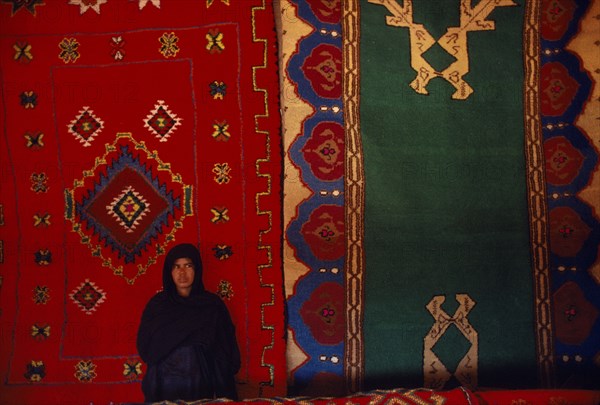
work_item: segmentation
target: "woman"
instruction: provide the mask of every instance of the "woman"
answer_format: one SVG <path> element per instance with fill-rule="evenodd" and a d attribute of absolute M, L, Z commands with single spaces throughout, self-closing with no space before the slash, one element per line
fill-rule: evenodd
<path fill-rule="evenodd" d="M 146 403 L 165 400 L 193 400 L 225 397 L 233 400 L 237 399 L 234 376 L 240 368 L 240 355 L 235 336 L 235 330 L 226 307 L 219 297 L 205 290 L 202 281 L 202 263 L 198 249 L 193 244 L 179 244 L 171 249 L 166 256 L 163 269 L 163 290 L 150 299 L 143 313 L 137 337 L 137 348 L 142 360 L 147 363 L 147 371 L 141 384 Z"/>

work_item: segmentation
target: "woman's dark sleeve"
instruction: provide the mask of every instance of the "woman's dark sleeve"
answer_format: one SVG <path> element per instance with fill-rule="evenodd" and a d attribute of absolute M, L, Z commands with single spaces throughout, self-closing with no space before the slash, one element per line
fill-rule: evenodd
<path fill-rule="evenodd" d="M 143 361 L 149 364 L 156 363 L 158 355 L 157 357 L 156 349 L 160 350 L 155 343 L 156 323 L 157 311 L 155 299 L 151 299 L 144 309 L 138 330 L 137 337 L 137 349 L 139 354 Z"/>
<path fill-rule="evenodd" d="M 224 341 L 228 342 L 227 354 L 230 360 L 230 369 L 232 374 L 235 375 L 239 370 L 241 366 L 241 362 L 240 353 L 235 330 L 235 327 L 226 308 L 225 307 L 224 315 L 225 321 L 224 319 L 223 325 Z"/>
<path fill-rule="evenodd" d="M 235 384 L 235 374 L 239 371 L 241 364 L 240 353 L 235 332 L 235 328 L 225 305 L 223 304 L 221 311 L 221 315 L 218 320 L 214 354 L 215 368 L 215 393 L 216 397 L 227 398 L 237 401 L 237 392 Z"/>

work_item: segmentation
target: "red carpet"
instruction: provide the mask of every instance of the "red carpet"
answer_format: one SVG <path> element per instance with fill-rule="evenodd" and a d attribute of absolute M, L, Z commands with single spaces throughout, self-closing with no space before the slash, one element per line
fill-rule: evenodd
<path fill-rule="evenodd" d="M 557 405 L 561 404 L 578 405 L 596 405 L 600 399 L 600 391 L 580 390 L 525 390 L 503 391 L 472 391 L 462 387 L 456 389 L 439 391 L 423 388 L 411 389 L 376 390 L 343 397 L 322 397 L 308 398 L 304 397 L 246 400 L 237 403 L 244 404 L 260 405 L 265 404 L 278 404 L 293 405 L 297 404 L 310 405 L 342 405 L 346 404 L 365 405 L 420 404 L 475 405 L 509 404 L 514 405 L 546 405 L 550 404 Z M 194 405 L 206 404 L 209 402 L 201 401 L 187 404 Z"/>
<path fill-rule="evenodd" d="M 205 286 L 224 297 L 235 323 L 244 362 L 237 381 L 242 398 L 284 394 L 285 374 L 279 211 L 280 144 L 274 22 L 270 2 L 217 0 L 195 1 L 15 1 L 0 2 L 3 143 L 1 150 L 1 293 L 2 340 L 0 358 L 2 403 L 36 403 L 57 404 L 141 401 L 140 382 L 146 368 L 136 354 L 135 337 L 144 303 L 161 287 L 162 260 L 166 251 L 177 242 L 199 243 L 205 267 Z"/>

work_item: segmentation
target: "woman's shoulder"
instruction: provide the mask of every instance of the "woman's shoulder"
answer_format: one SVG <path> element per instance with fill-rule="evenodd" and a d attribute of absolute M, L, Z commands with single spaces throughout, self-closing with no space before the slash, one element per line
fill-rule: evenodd
<path fill-rule="evenodd" d="M 221 297 L 214 293 L 208 291 L 204 291 L 199 295 L 194 298 L 195 306 L 202 307 L 207 310 L 214 311 L 220 314 L 228 311 L 226 305 Z"/>
<path fill-rule="evenodd" d="M 166 302 L 168 298 L 167 294 L 163 291 L 159 291 L 149 299 L 146 305 L 146 309 L 162 305 Z"/>
<path fill-rule="evenodd" d="M 218 306 L 223 306 L 225 305 L 222 299 L 217 294 L 207 291 L 203 291 L 199 298 L 204 301 Z"/>
<path fill-rule="evenodd" d="M 167 293 L 163 290 L 161 290 L 157 292 L 150 298 L 149 302 L 158 301 L 162 300 L 166 298 L 167 298 Z"/>

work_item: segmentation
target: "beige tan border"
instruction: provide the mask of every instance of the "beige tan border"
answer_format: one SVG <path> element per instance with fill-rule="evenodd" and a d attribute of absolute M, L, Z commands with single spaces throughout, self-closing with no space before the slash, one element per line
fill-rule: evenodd
<path fill-rule="evenodd" d="M 345 0 L 343 4 L 342 29 L 343 35 L 343 96 L 345 131 L 345 231 L 347 236 L 346 243 L 345 271 L 346 307 L 346 328 L 344 370 L 348 391 L 353 393 L 361 390 L 364 376 L 364 355 L 362 325 L 363 317 L 363 297 L 364 253 L 363 249 L 364 229 L 364 174 L 360 124 L 359 96 L 360 92 L 359 61 L 359 47 L 360 27 L 358 0 Z"/>
<path fill-rule="evenodd" d="M 540 385 L 544 387 L 550 387 L 554 385 L 553 377 L 554 373 L 552 325 L 548 247 L 548 215 L 543 146 L 539 101 L 540 44 L 540 12 L 541 0 L 526 1 L 525 8 L 524 35 L 523 41 L 525 85 L 524 90 L 524 110 L 525 148 L 530 229 L 530 240 L 534 291 L 537 358 Z"/>

